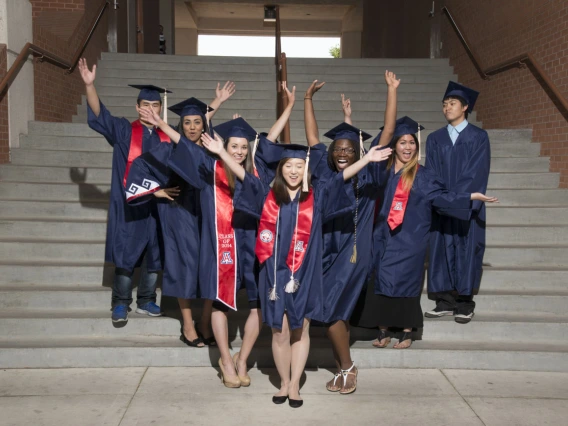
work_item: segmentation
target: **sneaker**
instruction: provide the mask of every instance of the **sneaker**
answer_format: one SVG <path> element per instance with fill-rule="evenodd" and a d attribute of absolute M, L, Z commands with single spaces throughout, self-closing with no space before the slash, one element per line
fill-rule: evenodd
<path fill-rule="evenodd" d="M 155 317 L 162 316 L 162 312 L 161 311 L 160 306 L 153 302 L 149 302 L 140 306 L 136 309 L 136 313 L 143 314 L 144 314 Z"/>
<path fill-rule="evenodd" d="M 466 324 L 470 322 L 474 315 L 474 312 L 472 312 L 468 314 L 457 314 L 455 317 L 455 322 L 462 324 Z"/>
<path fill-rule="evenodd" d="M 444 316 L 449 316 L 454 315 L 454 311 L 441 308 L 437 306 L 437 307 L 432 310 L 425 312 L 425 317 L 430 318 L 438 318 Z"/>
<path fill-rule="evenodd" d="M 124 322 L 128 321 L 128 306 L 124 305 L 116 305 L 112 310 L 112 315 L 111 317 L 113 322 Z"/>

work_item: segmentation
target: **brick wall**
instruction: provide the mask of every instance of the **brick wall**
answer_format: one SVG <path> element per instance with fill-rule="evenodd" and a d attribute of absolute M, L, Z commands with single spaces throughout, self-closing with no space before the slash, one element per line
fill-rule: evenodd
<path fill-rule="evenodd" d="M 101 2 L 100 0 L 31 0 L 33 13 L 33 43 L 68 61 L 71 60 L 83 37 L 89 29 L 90 24 Z M 81 97 L 85 89 L 77 69 L 70 76 L 62 69 L 46 62 L 34 64 L 35 119 L 39 121 L 62 122 L 70 122 L 72 117 L 77 112 L 77 107 L 81 102 Z M 101 52 L 107 50 L 107 9 L 84 54 L 90 66 L 96 62 Z M 62 37 L 60 28 L 71 21 L 76 23 L 74 31 L 69 37 Z M 47 20 L 45 16 L 50 16 L 59 10 L 58 19 Z"/>
<path fill-rule="evenodd" d="M 568 64 L 566 60 L 568 53 L 568 2 L 563 0 L 478 0 L 471 2 L 460 0 L 445 0 L 446 4 L 479 57 L 483 67 L 487 68 L 526 52 L 533 54 L 560 90 L 564 97 L 568 99 Z M 529 69 L 512 69 L 491 78 L 491 81 L 482 81 L 445 17 L 442 25 L 443 55 L 450 58 L 450 62 L 462 83 L 482 91 L 476 107 L 478 115 L 485 128 L 533 128 L 533 141 L 541 143 L 541 155 L 551 157 L 550 170 L 561 173 L 560 186 L 568 189 L 568 112 L 561 114 Z"/>
<path fill-rule="evenodd" d="M 9 147 L 8 110 L 7 106 L 8 98 L 7 94 L 0 100 L 0 163 L 7 163 L 9 160 Z M 5 44 L 0 44 L 0 80 L 4 77 L 7 71 L 7 52 Z"/>

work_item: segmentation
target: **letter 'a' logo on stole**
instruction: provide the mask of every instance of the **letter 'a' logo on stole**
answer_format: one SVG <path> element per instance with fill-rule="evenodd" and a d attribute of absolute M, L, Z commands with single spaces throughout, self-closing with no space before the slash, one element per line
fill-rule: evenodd
<path fill-rule="evenodd" d="M 395 211 L 402 211 L 403 209 L 403 203 L 401 201 L 397 201 L 394 206 L 393 209 Z"/>
<path fill-rule="evenodd" d="M 230 252 L 227 251 L 222 253 L 222 257 L 220 263 L 223 264 L 233 264 L 233 260 L 231 256 L 231 252 Z"/>
<path fill-rule="evenodd" d="M 303 252 L 305 251 L 304 246 L 304 241 L 297 241 L 295 245 L 294 250 L 297 252 Z"/>

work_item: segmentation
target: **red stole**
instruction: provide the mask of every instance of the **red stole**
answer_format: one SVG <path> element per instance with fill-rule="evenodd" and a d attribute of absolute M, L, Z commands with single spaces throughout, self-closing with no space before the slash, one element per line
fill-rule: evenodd
<path fill-rule="evenodd" d="M 293 274 L 298 271 L 301 266 L 306 254 L 308 246 L 313 218 L 314 198 L 311 188 L 307 199 L 300 203 L 296 225 L 289 249 L 286 264 Z M 273 254 L 279 210 L 273 191 L 271 190 L 266 199 L 260 221 L 259 230 L 255 250 L 255 252 L 260 263 L 264 262 Z"/>
<path fill-rule="evenodd" d="M 411 188 L 407 190 L 404 189 L 403 181 L 401 176 L 397 185 L 387 220 L 387 223 L 392 231 L 403 223 L 404 216 Z M 417 164 L 417 169 L 419 166 Z"/>
<path fill-rule="evenodd" d="M 128 158 L 124 175 L 123 184 L 125 187 L 127 182 L 127 178 L 133 161 L 142 154 L 143 126 L 139 119 L 131 123 L 132 127 L 130 146 L 129 151 Z M 160 142 L 170 142 L 169 138 L 163 131 L 157 128 L 155 130 L 160 138 Z"/>
<path fill-rule="evenodd" d="M 215 225 L 217 249 L 216 263 L 217 271 L 217 299 L 234 310 L 236 310 L 237 274 L 237 261 L 236 238 L 232 222 L 234 208 L 227 177 L 222 161 L 215 161 L 214 172 Z"/>

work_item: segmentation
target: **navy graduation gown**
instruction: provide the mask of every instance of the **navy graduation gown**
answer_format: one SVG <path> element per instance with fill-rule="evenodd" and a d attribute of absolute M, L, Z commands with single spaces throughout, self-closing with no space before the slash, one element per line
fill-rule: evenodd
<path fill-rule="evenodd" d="M 159 216 L 164 267 L 162 286 L 162 294 L 176 298 L 191 299 L 198 297 L 198 275 L 200 240 L 200 217 L 199 192 L 183 180 L 167 167 L 167 162 L 175 148 L 175 143 L 161 143 L 147 153 L 143 154 L 133 162 L 129 173 L 126 188 L 127 201 L 131 205 L 139 205 L 154 199 L 153 193 L 159 189 L 179 186 L 180 192 L 174 202 L 163 198 L 155 199 Z"/>
<path fill-rule="evenodd" d="M 375 202 L 378 192 L 378 164 L 369 164 L 369 166 L 360 171 L 357 176 L 357 189 L 354 188 L 353 178 L 344 183 L 344 189 L 352 203 L 352 207 L 348 213 L 335 218 L 323 224 L 323 293 L 324 297 L 322 322 L 331 323 L 340 320 L 349 320 L 364 286 L 372 264 L 372 242 Z M 326 181 L 335 177 L 338 173 L 330 169 L 326 157 L 313 172 L 312 177 L 318 180 Z M 355 209 L 357 203 L 357 258 L 356 263 L 351 263 L 350 259 L 353 253 L 355 225 Z"/>
<path fill-rule="evenodd" d="M 300 193 L 290 203 L 281 205 L 279 219 L 277 240 L 278 250 L 261 265 L 259 279 L 259 295 L 262 307 L 263 321 L 272 328 L 281 329 L 284 313 L 286 312 L 291 330 L 301 328 L 305 318 L 321 321 L 323 309 L 322 266 L 322 223 L 351 210 L 352 203 L 347 194 L 341 194 L 344 188 L 343 175 L 339 174 L 325 184 L 318 185 L 314 192 L 314 209 L 310 237 L 306 253 L 301 267 L 293 276 L 301 283 L 296 293 L 286 293 L 283 289 L 290 279 L 291 272 L 286 263 L 296 224 L 296 216 Z M 243 183 L 236 191 L 234 201 L 235 208 L 256 219 L 260 219 L 266 197 L 271 188 L 248 173 Z M 274 284 L 276 268 L 276 286 L 277 300 L 269 300 L 269 294 Z M 314 162 L 320 161 L 314 158 Z"/>
<path fill-rule="evenodd" d="M 387 221 L 396 189 L 403 171 L 394 174 L 394 166 L 387 172 L 389 177 L 379 196 L 380 209 L 373 235 L 373 252 L 375 272 L 375 293 L 390 297 L 418 297 L 421 292 L 425 258 L 428 245 L 432 213 L 432 208 L 450 209 L 468 209 L 471 203 L 469 193 L 462 193 L 458 194 L 447 191 L 436 175 L 424 167 L 419 167 L 408 200 L 402 224 L 391 231 Z"/>
<path fill-rule="evenodd" d="M 113 148 L 112 172 L 105 252 L 105 261 L 114 263 L 116 267 L 131 271 L 140 264 L 141 256 L 146 251 L 149 271 L 156 271 L 161 269 L 161 264 L 158 239 L 156 203 L 148 203 L 142 206 L 129 206 L 126 202 L 123 183 L 130 146 L 132 129 L 131 123 L 124 118 L 114 118 L 100 101 L 100 113 L 97 118 L 89 106 L 87 107 L 89 127 L 104 136 L 107 141 Z M 142 152 L 147 152 L 161 143 L 159 137 L 155 131 L 151 132 L 143 125 L 143 131 Z"/>
<path fill-rule="evenodd" d="M 480 284 L 485 243 L 486 211 L 485 204 L 479 201 L 473 201 L 470 209 L 460 210 L 440 210 L 441 214 L 449 214 L 456 217 L 446 217 L 434 212 L 432 222 L 430 245 L 428 277 L 428 292 L 441 292 L 455 290 L 461 295 L 471 295 Z M 453 144 L 445 127 L 429 135 L 427 141 L 427 150 L 426 165 L 439 176 L 449 191 L 470 193 L 477 192 L 486 193 L 490 166 L 490 145 L 487 132 L 469 123 Z"/>
<path fill-rule="evenodd" d="M 194 187 L 199 191 L 200 207 L 202 214 L 202 219 L 199 262 L 199 285 L 201 297 L 206 299 L 217 300 L 216 234 L 215 213 L 214 175 L 215 160 L 201 147 L 182 136 L 179 142 L 168 162 L 168 166 L 190 185 Z M 254 248 L 256 240 L 257 220 L 236 210 L 233 214 L 232 225 L 235 232 L 237 256 L 237 286 L 246 289 L 249 300 L 258 300 L 258 269 L 255 261 Z M 236 190 L 241 184 L 237 178 L 235 182 Z"/>

